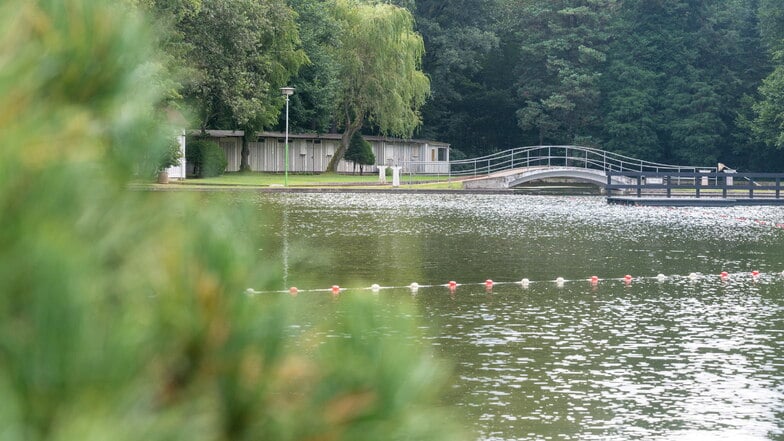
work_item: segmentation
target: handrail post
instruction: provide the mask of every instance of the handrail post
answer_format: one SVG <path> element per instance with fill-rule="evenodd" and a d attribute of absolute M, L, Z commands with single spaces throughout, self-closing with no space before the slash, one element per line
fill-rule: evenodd
<path fill-rule="evenodd" d="M 637 175 L 637 197 L 638 199 L 642 197 L 642 173 L 641 171 L 639 175 Z"/>
<path fill-rule="evenodd" d="M 672 176 L 670 175 L 668 175 L 664 177 L 666 184 L 666 196 L 667 198 L 671 198 L 672 194 L 671 193 L 672 190 L 671 185 L 671 180 Z"/>
<path fill-rule="evenodd" d="M 775 198 L 778 199 L 780 198 L 780 188 L 781 178 L 777 177 L 776 179 L 775 177 Z"/>

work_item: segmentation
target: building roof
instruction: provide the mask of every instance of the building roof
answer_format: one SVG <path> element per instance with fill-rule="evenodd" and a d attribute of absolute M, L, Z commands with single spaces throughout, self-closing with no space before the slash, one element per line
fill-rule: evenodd
<path fill-rule="evenodd" d="M 419 139 L 406 139 L 381 136 L 363 136 L 367 141 L 386 142 L 410 142 L 420 144 L 429 144 L 435 146 L 439 146 L 450 147 L 450 144 L 444 142 Z M 289 133 L 289 139 L 312 139 L 341 140 L 342 133 Z M 209 136 L 218 138 L 225 137 L 244 137 L 244 131 L 238 130 L 205 130 Z M 271 138 L 285 138 L 285 132 L 270 132 L 266 131 L 257 133 L 258 137 Z M 189 132 L 191 134 L 198 134 L 202 131 L 197 129 Z"/>

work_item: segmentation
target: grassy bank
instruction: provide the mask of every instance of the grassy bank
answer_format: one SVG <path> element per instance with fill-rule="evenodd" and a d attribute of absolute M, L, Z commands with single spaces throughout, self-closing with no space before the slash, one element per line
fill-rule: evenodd
<path fill-rule="evenodd" d="M 365 187 L 382 189 L 391 187 L 391 178 L 387 178 L 387 184 L 380 184 L 376 174 L 351 175 L 324 173 L 326 174 L 288 174 L 288 187 L 341 187 L 360 188 Z M 190 178 L 184 181 L 174 182 L 170 185 L 201 187 L 278 187 L 284 185 L 284 175 L 275 173 L 227 173 L 221 176 L 208 178 Z M 451 181 L 445 176 L 423 176 L 419 175 L 411 176 L 401 176 L 401 188 L 442 189 L 462 189 L 462 183 Z"/>

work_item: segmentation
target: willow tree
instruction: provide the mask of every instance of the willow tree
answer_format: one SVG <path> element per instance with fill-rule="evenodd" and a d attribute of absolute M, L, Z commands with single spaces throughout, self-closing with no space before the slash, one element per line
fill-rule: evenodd
<path fill-rule="evenodd" d="M 409 137 L 421 123 L 420 109 L 429 94 L 429 80 L 420 69 L 424 50 L 423 39 L 413 29 L 414 22 L 411 14 L 405 9 L 388 4 L 368 4 L 350 0 L 336 0 L 335 13 L 340 24 L 339 41 L 333 49 L 333 56 L 339 67 L 339 91 L 336 103 L 336 114 L 343 131 L 340 145 L 327 166 L 327 172 L 334 172 L 348 147 L 352 137 L 367 122 L 371 123 L 383 133 L 395 136 Z"/>

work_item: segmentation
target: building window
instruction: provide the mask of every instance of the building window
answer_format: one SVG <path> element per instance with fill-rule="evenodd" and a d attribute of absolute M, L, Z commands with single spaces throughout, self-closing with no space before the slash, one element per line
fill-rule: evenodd
<path fill-rule="evenodd" d="M 447 160 L 447 149 L 445 148 L 438 148 L 438 161 L 442 161 L 442 162 Z"/>

